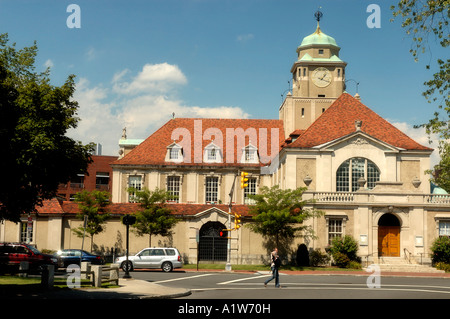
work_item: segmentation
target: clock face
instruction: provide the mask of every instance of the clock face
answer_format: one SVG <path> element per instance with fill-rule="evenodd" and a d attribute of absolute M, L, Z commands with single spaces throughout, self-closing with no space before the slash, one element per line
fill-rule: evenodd
<path fill-rule="evenodd" d="M 323 67 L 318 67 L 320 68 L 315 69 L 312 75 L 312 79 L 314 84 L 319 87 L 324 87 L 328 86 L 331 82 L 331 74 L 329 70 Z"/>

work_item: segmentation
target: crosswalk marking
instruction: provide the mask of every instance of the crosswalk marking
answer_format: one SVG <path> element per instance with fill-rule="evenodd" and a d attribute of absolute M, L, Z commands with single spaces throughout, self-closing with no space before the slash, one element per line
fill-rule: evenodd
<path fill-rule="evenodd" d="M 251 277 L 242 278 L 229 281 L 217 283 L 219 285 L 224 285 L 237 282 L 248 280 L 255 279 L 259 279 L 264 277 L 268 277 L 272 275 L 261 275 L 256 277 L 255 276 Z"/>
<path fill-rule="evenodd" d="M 157 284 L 159 283 L 162 283 L 175 281 L 189 279 L 213 275 L 214 274 L 200 274 L 202 275 L 190 276 L 179 278 L 170 279 L 166 280 L 159 281 L 153 282 Z"/>

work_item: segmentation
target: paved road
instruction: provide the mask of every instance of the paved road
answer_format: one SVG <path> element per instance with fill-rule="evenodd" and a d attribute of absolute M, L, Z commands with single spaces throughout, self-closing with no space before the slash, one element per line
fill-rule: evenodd
<path fill-rule="evenodd" d="M 450 278 L 387 277 L 381 276 L 376 281 L 373 277 L 369 279 L 370 274 L 364 275 L 290 275 L 281 273 L 280 278 L 282 288 L 275 288 L 273 280 L 266 289 L 262 283 L 271 275 L 267 273 L 242 273 L 177 271 L 170 273 L 163 273 L 159 271 L 136 271 L 132 273 L 133 278 L 154 282 L 165 286 L 190 289 L 192 294 L 182 299 L 450 299 Z"/>

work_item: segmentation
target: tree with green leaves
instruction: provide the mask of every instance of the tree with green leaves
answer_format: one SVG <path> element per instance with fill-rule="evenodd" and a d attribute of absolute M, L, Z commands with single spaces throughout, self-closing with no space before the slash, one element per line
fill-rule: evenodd
<path fill-rule="evenodd" d="M 132 231 L 139 236 L 149 235 L 149 247 L 151 247 L 151 239 L 153 235 L 168 236 L 172 235 L 172 229 L 179 220 L 172 215 L 172 211 L 167 204 L 168 200 L 172 199 L 172 195 L 168 192 L 158 188 L 153 191 L 151 191 L 146 188 L 142 190 L 138 190 L 131 188 L 128 191 L 133 193 L 142 210 L 135 213 L 136 219 L 136 223 L 132 225 Z"/>
<path fill-rule="evenodd" d="M 104 231 L 104 225 L 110 217 L 108 210 L 108 206 L 110 203 L 110 196 L 109 192 L 96 190 L 90 191 L 84 190 L 76 194 L 75 195 L 75 200 L 78 204 L 79 210 L 77 217 L 82 220 L 86 219 L 86 229 L 83 225 L 72 230 L 78 237 L 82 238 L 86 232 L 91 237 L 91 247 L 90 249 L 91 253 L 94 239 L 94 236 Z"/>
<path fill-rule="evenodd" d="M 26 214 L 36 212 L 36 207 L 42 204 L 44 200 L 55 198 L 59 183 L 66 183 L 77 176 L 77 174 L 86 172 L 88 165 L 91 161 L 92 144 L 84 146 L 79 142 L 73 140 L 65 135 L 69 128 L 76 128 L 78 120 L 76 113 L 78 106 L 77 102 L 71 99 L 75 89 L 74 76 L 70 75 L 62 86 L 55 86 L 50 83 L 50 71 L 48 67 L 44 72 L 36 73 L 34 64 L 38 49 L 35 42 L 33 46 L 20 49 L 16 49 L 15 45 L 8 45 L 9 39 L 7 34 L 0 34 L 0 140 L 2 144 L 2 154 L 0 158 L 0 166 L 8 173 L 5 180 L 0 184 L 0 220 L 8 220 L 19 223 L 21 214 Z"/>
<path fill-rule="evenodd" d="M 430 36 L 434 36 L 435 41 L 438 43 L 437 47 L 448 48 L 450 41 L 449 24 L 450 12 L 450 0 L 400 0 L 396 6 L 390 6 L 393 12 L 394 18 L 402 18 L 402 27 L 406 28 L 406 33 L 412 36 L 412 46 L 410 50 L 415 60 L 418 61 L 419 55 L 431 50 L 432 45 L 430 40 Z M 431 79 L 423 83 L 427 89 L 422 93 L 429 103 L 437 103 L 437 111 L 434 112 L 434 117 L 427 122 L 417 126 L 425 128 L 428 135 L 437 134 L 439 138 L 439 143 L 438 147 L 441 160 L 439 164 L 435 166 L 434 171 L 427 171 L 433 174 L 432 181 L 450 193 L 450 102 L 449 98 L 450 60 L 447 51 L 445 57 L 437 59 L 436 67 L 438 71 L 433 74 Z M 425 68 L 430 69 L 430 64 L 427 64 Z"/>
<path fill-rule="evenodd" d="M 254 205 L 250 207 L 250 212 L 253 216 L 253 222 L 246 225 L 255 232 L 260 234 L 274 241 L 277 247 L 279 248 L 281 240 L 291 240 L 296 237 L 303 236 L 314 236 L 311 228 L 303 224 L 305 220 L 315 216 L 318 217 L 324 213 L 313 208 L 305 208 L 306 205 L 312 204 L 312 201 L 301 199 L 306 188 L 298 188 L 294 190 L 289 189 L 283 190 L 278 185 L 268 188 L 267 186 L 261 187 L 259 194 L 249 196 L 255 201 Z"/>

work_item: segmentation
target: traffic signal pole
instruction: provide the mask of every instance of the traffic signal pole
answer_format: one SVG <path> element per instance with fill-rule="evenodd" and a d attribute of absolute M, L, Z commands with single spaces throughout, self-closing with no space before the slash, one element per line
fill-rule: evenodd
<path fill-rule="evenodd" d="M 231 230 L 231 220 L 232 202 L 236 178 L 237 174 L 236 176 L 235 174 L 231 190 L 229 194 L 229 198 L 228 217 L 228 229 Z M 227 242 L 227 262 L 225 268 L 226 271 L 231 271 L 232 268 L 231 263 L 231 234 L 226 237 L 228 237 Z"/>
<path fill-rule="evenodd" d="M 240 215 L 236 213 L 234 214 L 235 218 L 235 227 L 231 228 L 232 203 L 236 179 L 236 177 L 240 175 L 238 174 L 234 176 L 233 184 L 230 192 L 229 195 L 228 220 L 228 227 L 227 232 L 234 230 L 238 230 L 240 227 L 241 220 L 241 216 Z M 231 263 L 231 235 L 228 235 L 227 244 L 227 262 L 225 268 L 226 271 L 231 271 L 232 268 Z M 248 187 L 247 180 L 248 182 L 248 177 L 247 179 L 248 173 L 246 172 L 242 172 L 240 173 L 241 179 L 241 189 Z"/>

